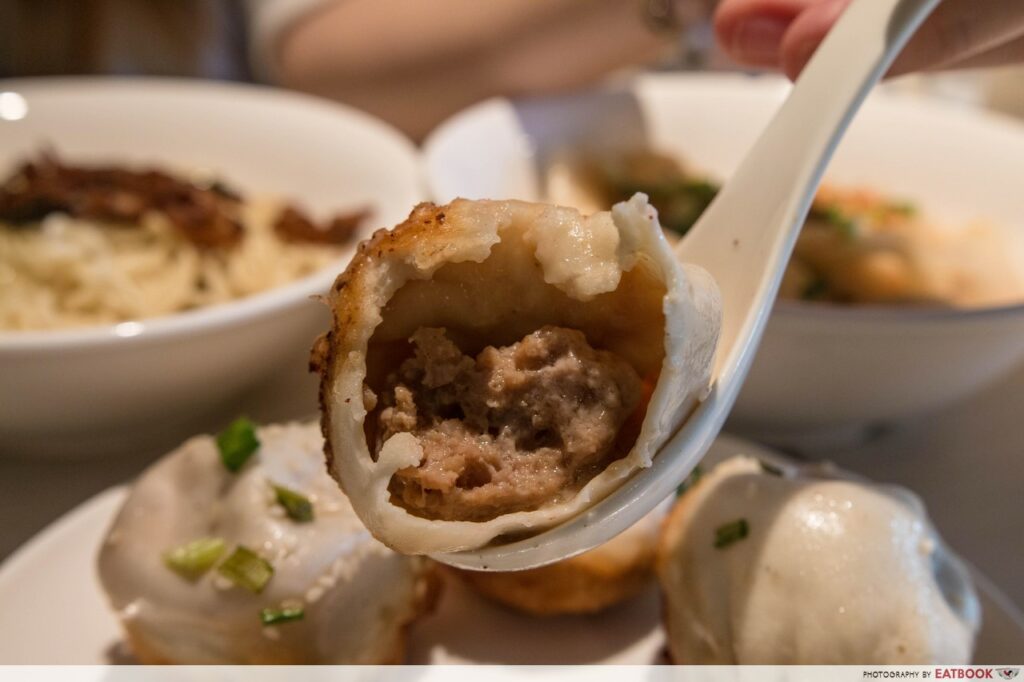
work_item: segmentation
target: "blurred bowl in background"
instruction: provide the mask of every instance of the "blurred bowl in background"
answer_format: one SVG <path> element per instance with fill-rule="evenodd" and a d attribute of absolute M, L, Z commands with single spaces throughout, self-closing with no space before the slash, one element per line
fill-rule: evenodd
<path fill-rule="evenodd" d="M 1024 358 L 1024 303 L 1000 308 L 944 309 L 917 307 L 845 306 L 784 301 L 776 304 L 755 363 L 731 417 L 731 428 L 780 444 L 826 443 L 863 432 L 866 426 L 926 412 L 961 399 L 999 378 Z M 428 137 L 424 153 L 427 184 L 435 199 L 443 202 L 455 197 L 541 199 L 543 168 L 566 152 L 624 149 L 643 145 L 682 159 L 687 165 L 714 178 L 727 178 L 785 97 L 789 84 L 773 78 L 672 74 L 639 77 L 624 89 L 525 101 L 490 100 L 456 115 Z M 865 187 L 915 202 L 927 214 L 947 223 L 983 219 L 1008 227 L 1014 242 L 1024 243 L 1024 193 L 1015 189 L 1024 152 L 1024 127 L 1010 119 L 927 100 L 875 92 L 850 128 L 827 173 L 829 183 Z M 1024 248 L 1018 258 L 1024 273 Z"/>
<path fill-rule="evenodd" d="M 0 81 L 0 168 L 6 173 L 19 161 L 50 145 L 68 162 L 154 165 L 170 170 L 211 172 L 247 194 L 278 196 L 293 201 L 316 217 L 369 206 L 373 213 L 363 225 L 364 233 L 400 221 L 423 196 L 416 148 L 397 131 L 361 112 L 301 95 L 247 86 L 161 79 L 40 79 Z M 311 298 L 326 291 L 347 262 L 350 254 L 309 277 L 242 299 L 166 316 L 97 327 L 50 331 L 0 331 L 0 455 L 79 457 L 103 453 L 120 453 L 178 440 L 209 426 L 209 411 L 229 409 L 237 396 L 281 373 L 303 374 L 313 338 L 328 326 L 327 309 Z M 309 404 L 314 404 L 316 388 L 310 385 Z"/>

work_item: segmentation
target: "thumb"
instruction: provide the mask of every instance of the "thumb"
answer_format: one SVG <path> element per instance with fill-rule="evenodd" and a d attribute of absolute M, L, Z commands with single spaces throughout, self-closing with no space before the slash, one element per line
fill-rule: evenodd
<path fill-rule="evenodd" d="M 924 23 L 895 62 L 890 76 L 916 71 L 943 68 L 990 50 L 1024 35 L 1024 2 L 1001 0 L 945 0 Z M 801 71 L 851 0 L 824 0 L 809 7 L 796 18 L 787 31 L 780 50 L 780 61 L 787 75 L 794 77 Z"/>

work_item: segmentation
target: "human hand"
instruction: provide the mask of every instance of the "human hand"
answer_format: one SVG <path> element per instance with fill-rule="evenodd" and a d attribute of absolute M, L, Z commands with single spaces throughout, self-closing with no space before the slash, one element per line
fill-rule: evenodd
<path fill-rule="evenodd" d="M 945 0 L 931 15 L 894 63 L 890 76 L 916 71 L 990 66 L 1024 62 L 1024 3 L 1019 0 Z M 821 41 L 851 0 L 722 0 L 715 15 L 715 28 L 718 41 L 724 51 L 740 64 L 779 69 L 794 79 L 806 64 Z"/>

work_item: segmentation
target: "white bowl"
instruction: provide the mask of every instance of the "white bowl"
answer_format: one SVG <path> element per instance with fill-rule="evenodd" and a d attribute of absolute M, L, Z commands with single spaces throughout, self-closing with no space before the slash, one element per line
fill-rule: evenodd
<path fill-rule="evenodd" d="M 995 309 L 941 311 L 907 308 L 856 308 L 782 301 L 776 305 L 755 364 L 734 411 L 732 427 L 783 441 L 858 431 L 865 425 L 925 412 L 964 397 L 996 379 L 1024 357 L 1024 305 Z M 719 178 L 727 178 L 785 96 L 789 85 L 776 79 L 739 76 L 652 75 L 639 78 L 624 89 L 521 102 L 492 100 L 457 114 L 432 134 L 425 144 L 427 183 L 435 198 L 444 202 L 456 196 L 535 199 L 539 194 L 537 171 L 547 156 L 583 144 L 603 146 L 648 142 Z M 869 186 L 917 202 L 927 213 L 952 221 L 986 217 L 1024 236 L 1024 193 L 1017 190 L 1024 149 L 1024 126 L 989 114 L 883 92 L 871 97 L 847 134 L 826 176 L 838 184 Z"/>
<path fill-rule="evenodd" d="M 423 197 L 416 148 L 398 132 L 360 112 L 305 96 L 248 86 L 156 79 L 0 80 L 0 128 L 0 169 L 5 173 L 13 163 L 51 144 L 67 161 L 122 161 L 184 169 L 209 169 L 248 194 L 270 194 L 296 200 L 315 215 L 367 206 L 374 210 L 365 230 L 397 223 Z M 199 426 L 212 408 L 222 406 L 284 368 L 303 374 L 313 337 L 327 326 L 326 310 L 310 297 L 325 292 L 345 264 L 343 260 L 305 279 L 242 300 L 168 316 L 108 326 L 56 331 L 0 332 L 0 454 L 70 456 L 126 450 L 186 436 Z"/>

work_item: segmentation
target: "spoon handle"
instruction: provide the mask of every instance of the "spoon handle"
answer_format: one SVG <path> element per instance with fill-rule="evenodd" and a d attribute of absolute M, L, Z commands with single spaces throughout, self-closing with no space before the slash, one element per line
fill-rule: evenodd
<path fill-rule="evenodd" d="M 711 393 L 656 456 L 649 468 L 639 471 L 614 492 L 577 517 L 530 538 L 473 551 L 433 556 L 445 564 L 480 570 L 517 570 L 536 566 L 574 555 L 603 543 L 640 520 L 673 492 L 711 445 L 731 408 L 758 344 L 784 268 L 824 168 L 847 125 L 873 84 L 881 77 L 900 48 L 939 0 L 855 0 L 838 22 L 800 78 L 789 97 L 738 170 L 677 249 L 683 261 L 701 264 L 716 278 L 722 291 L 724 322 L 719 348 L 729 349 L 719 361 L 716 383 Z"/>
<path fill-rule="evenodd" d="M 724 318 L 719 348 L 729 350 L 718 358 L 717 382 L 738 389 L 754 355 L 787 263 L 826 166 L 849 123 L 874 84 L 882 77 L 906 42 L 940 0 L 855 0 L 845 11 L 800 76 L 790 94 L 739 167 L 676 250 L 683 261 L 698 263 L 713 275 L 722 289 Z"/>

